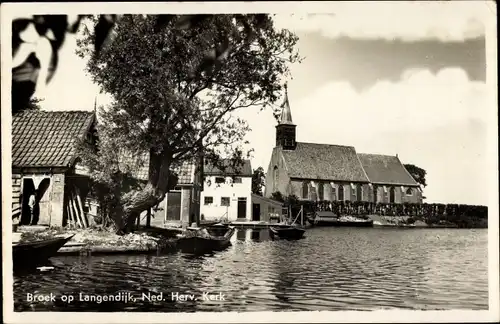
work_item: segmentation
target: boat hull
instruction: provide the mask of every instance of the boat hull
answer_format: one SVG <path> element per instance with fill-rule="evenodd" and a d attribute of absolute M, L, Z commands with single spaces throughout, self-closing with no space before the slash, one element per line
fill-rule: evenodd
<path fill-rule="evenodd" d="M 26 265 L 36 264 L 45 261 L 51 257 L 57 254 L 58 250 L 68 242 L 74 235 L 69 236 L 61 238 L 57 238 L 32 242 L 19 243 L 13 244 L 12 250 L 12 254 L 14 267 Z"/>
<path fill-rule="evenodd" d="M 343 227 L 373 227 L 373 222 L 372 220 L 360 221 L 349 221 L 329 220 L 315 220 L 314 225 L 317 226 L 322 226 Z"/>
<path fill-rule="evenodd" d="M 230 239 L 235 232 L 235 228 L 231 228 L 226 231 L 225 236 L 220 236 L 210 235 L 205 237 L 197 235 L 192 235 L 184 237 L 179 238 L 177 242 L 177 246 L 180 251 L 184 253 L 195 254 L 199 254 L 208 253 L 214 251 L 220 251 L 225 249 L 231 245 Z"/>
<path fill-rule="evenodd" d="M 270 226 L 269 231 L 271 238 L 275 239 L 276 238 L 282 239 L 295 240 L 303 238 L 305 231 L 305 230 L 300 228 L 294 227 L 271 227 Z"/>

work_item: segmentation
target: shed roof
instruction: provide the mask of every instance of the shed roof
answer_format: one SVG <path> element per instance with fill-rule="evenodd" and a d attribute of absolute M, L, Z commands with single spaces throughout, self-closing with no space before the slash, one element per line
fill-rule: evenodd
<path fill-rule="evenodd" d="M 408 172 L 403 165 L 397 156 L 382 155 L 374 154 L 368 154 L 360 153 L 358 156 L 363 166 L 370 181 L 375 184 L 388 184 L 397 185 L 418 186 L 418 184 Z"/>
<path fill-rule="evenodd" d="M 214 166 L 209 163 L 205 163 L 204 170 L 204 175 L 223 175 L 232 176 L 236 175 L 244 177 L 252 177 L 253 173 L 250 160 L 243 160 L 241 165 L 233 166 L 231 159 L 222 159 L 222 164 L 225 168 L 225 170 L 221 170 L 220 168 Z"/>
<path fill-rule="evenodd" d="M 14 115 L 12 119 L 12 167 L 69 167 L 74 163 L 76 156 L 76 149 L 77 141 L 84 138 L 86 134 L 90 129 L 95 120 L 95 112 L 81 111 L 37 111 L 25 111 Z"/>
<path fill-rule="evenodd" d="M 127 152 L 122 152 L 119 156 L 119 166 L 121 170 L 128 172 L 136 179 L 145 181 L 148 180 L 149 170 L 149 154 L 144 154 L 141 156 L 135 157 Z M 195 179 L 195 165 L 193 162 L 185 161 L 180 166 L 174 167 L 171 170 L 178 175 L 178 185 L 190 185 L 194 183 Z"/>
<path fill-rule="evenodd" d="M 298 142 L 295 150 L 282 150 L 283 155 L 288 173 L 291 178 L 311 179 L 338 181 L 369 182 L 359 160 L 354 147 L 350 146 L 308 143 Z"/>

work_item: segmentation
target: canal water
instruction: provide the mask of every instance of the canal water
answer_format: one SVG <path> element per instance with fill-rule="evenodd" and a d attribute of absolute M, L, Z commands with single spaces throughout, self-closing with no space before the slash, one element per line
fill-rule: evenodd
<path fill-rule="evenodd" d="M 194 257 L 180 253 L 152 256 L 127 256 L 55 257 L 50 260 L 53 271 L 43 272 L 35 270 L 14 274 L 14 303 L 16 311 L 143 311 L 176 312 L 211 311 L 358 310 L 397 309 L 437 310 L 460 309 L 487 310 L 488 304 L 487 229 L 405 229 L 347 228 L 313 228 L 306 232 L 306 238 L 298 241 L 270 241 L 267 230 L 238 230 L 232 238 L 234 244 L 226 250 L 209 255 Z M 28 294 L 51 294 L 55 295 L 55 301 L 34 302 L 27 299 Z M 129 294 L 136 300 L 99 302 L 99 297 Z M 195 300 L 175 300 L 180 295 L 193 295 Z M 161 296 L 159 302 L 142 298 L 143 293 L 147 296 Z"/>

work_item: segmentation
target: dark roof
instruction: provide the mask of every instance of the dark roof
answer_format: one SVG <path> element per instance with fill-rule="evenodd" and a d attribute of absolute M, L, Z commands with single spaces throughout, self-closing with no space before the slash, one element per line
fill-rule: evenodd
<path fill-rule="evenodd" d="M 357 155 L 354 147 L 346 146 L 308 143 L 298 142 L 295 150 L 284 150 L 282 151 L 289 177 L 293 178 L 310 179 L 317 179 L 335 181 L 344 181 L 367 182 L 369 181 L 362 167 Z"/>
<path fill-rule="evenodd" d="M 148 180 L 149 166 L 149 155 L 145 154 L 138 157 L 134 157 L 130 154 L 123 152 L 119 155 L 119 165 L 120 169 L 124 172 L 130 172 L 133 177 L 139 180 Z M 195 164 L 191 162 L 184 162 L 178 167 L 173 167 L 172 171 L 177 174 L 178 178 L 178 185 L 188 185 L 194 183 L 195 168 Z"/>
<path fill-rule="evenodd" d="M 12 167 L 69 167 L 75 160 L 77 140 L 83 138 L 89 130 L 95 119 L 94 113 L 85 111 L 26 111 L 14 115 L 12 119 Z"/>
<path fill-rule="evenodd" d="M 241 176 L 245 176 L 252 177 L 253 173 L 250 160 L 243 160 L 243 165 L 239 164 L 235 167 L 231 166 L 232 162 L 230 159 L 226 159 L 222 160 L 223 167 L 224 165 L 226 170 L 222 170 L 214 166 L 207 162 L 204 167 L 204 174 L 213 176 L 218 175 L 234 176 L 236 175 Z"/>
<path fill-rule="evenodd" d="M 397 156 L 393 156 L 372 154 L 364 154 L 360 153 L 358 156 L 365 170 L 370 182 L 377 184 L 388 184 L 399 185 L 418 186 L 418 184 L 408 172 L 403 165 Z"/>

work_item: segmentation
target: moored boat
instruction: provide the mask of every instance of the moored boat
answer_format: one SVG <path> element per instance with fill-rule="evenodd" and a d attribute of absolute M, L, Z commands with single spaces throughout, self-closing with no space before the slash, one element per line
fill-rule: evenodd
<path fill-rule="evenodd" d="M 280 225 L 282 226 L 272 226 L 269 228 L 269 232 L 272 239 L 276 238 L 292 240 L 295 240 L 303 238 L 305 231 L 306 230 L 302 228 L 297 226 L 286 226 Z"/>
<path fill-rule="evenodd" d="M 315 226 L 323 226 L 346 227 L 373 227 L 373 220 L 348 215 L 342 216 L 338 216 L 332 212 L 326 211 L 322 211 L 320 212 L 316 212 L 315 216 L 313 221 Z"/>
<path fill-rule="evenodd" d="M 211 235 L 206 228 L 202 228 L 195 230 L 191 229 L 180 236 L 177 242 L 177 246 L 179 250 L 185 253 L 197 254 L 208 253 L 214 251 L 219 251 L 224 249 L 231 245 L 230 239 L 233 235 L 235 231 L 235 227 L 229 227 L 223 236 L 215 235 Z"/>
<path fill-rule="evenodd" d="M 74 235 L 68 235 L 70 236 L 52 238 L 52 239 L 39 240 L 31 242 L 18 242 L 12 244 L 12 254 L 14 267 L 26 265 L 31 264 L 36 264 L 40 262 L 44 261 L 55 255 L 61 247 L 65 245 Z"/>

